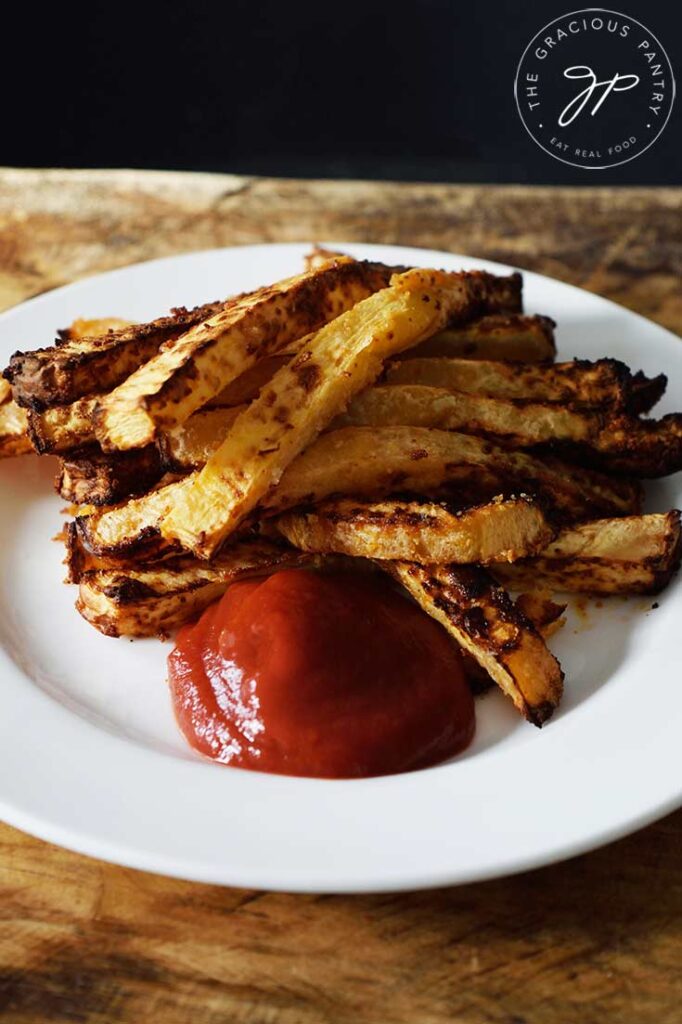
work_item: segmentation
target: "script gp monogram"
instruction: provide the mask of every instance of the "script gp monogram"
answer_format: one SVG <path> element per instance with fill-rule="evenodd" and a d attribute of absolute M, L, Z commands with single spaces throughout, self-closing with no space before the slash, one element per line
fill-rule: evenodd
<path fill-rule="evenodd" d="M 566 79 L 590 79 L 587 87 L 571 100 L 564 108 L 558 117 L 558 124 L 562 127 L 568 126 L 576 119 L 589 102 L 596 90 L 604 86 L 604 90 L 591 111 L 591 116 L 595 115 L 611 92 L 626 92 L 639 84 L 640 78 L 635 74 L 616 74 L 612 78 L 597 82 L 597 76 L 589 66 L 577 65 L 565 69 L 563 74 Z"/>
<path fill-rule="evenodd" d="M 594 7 L 569 11 L 543 26 L 527 43 L 518 63 L 514 83 L 514 95 L 520 120 L 531 138 L 548 156 L 578 169 L 596 172 L 628 162 L 649 150 L 664 131 L 674 103 L 676 86 L 673 70 L 664 47 L 649 28 L 627 14 Z M 520 137 L 518 147 L 518 158 L 535 159 Z"/>

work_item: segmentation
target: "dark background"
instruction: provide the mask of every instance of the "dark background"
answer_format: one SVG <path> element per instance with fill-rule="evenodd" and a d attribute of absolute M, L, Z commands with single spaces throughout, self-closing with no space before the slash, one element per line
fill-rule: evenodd
<path fill-rule="evenodd" d="M 678 97 L 668 126 L 652 148 L 629 164 L 601 171 L 582 170 L 563 165 L 540 150 L 526 134 L 514 106 L 513 83 L 517 62 L 531 37 L 551 19 L 581 6 L 571 1 L 528 3 L 434 0 L 409 3 L 373 1 L 337 3 L 240 0 L 210 4 L 180 2 L 104 4 L 96 1 L 87 6 L 27 4 L 4 23 L 1 75 L 3 164 L 16 166 L 175 168 L 308 177 L 356 177 L 410 180 L 601 184 L 679 184 L 682 180 L 682 100 Z M 641 20 L 664 44 L 679 82 L 682 77 L 682 3 L 678 0 L 616 0 L 616 10 Z"/>

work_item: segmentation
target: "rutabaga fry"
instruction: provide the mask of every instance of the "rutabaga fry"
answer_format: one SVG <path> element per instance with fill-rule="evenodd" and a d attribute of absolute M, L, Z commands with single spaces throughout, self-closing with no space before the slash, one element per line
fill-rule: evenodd
<path fill-rule="evenodd" d="M 574 461 L 585 461 L 611 472 L 649 478 L 668 475 L 682 469 L 682 414 L 670 414 L 659 421 L 638 419 L 627 414 L 578 410 L 548 402 L 518 402 L 427 386 L 406 384 L 371 388 L 357 397 L 336 425 L 378 426 L 409 425 L 461 431 L 490 438 L 498 443 L 518 449 L 549 448 Z"/>
<path fill-rule="evenodd" d="M 633 399 L 633 391 L 641 391 L 646 383 L 654 383 L 642 375 L 633 377 L 626 365 L 614 359 L 603 359 L 593 362 L 578 360 L 566 363 L 522 365 L 501 361 L 430 357 L 405 359 L 388 366 L 384 382 L 389 385 L 423 385 L 494 398 L 559 403 L 563 406 L 602 409 L 606 406 L 627 411 Z"/>
<path fill-rule="evenodd" d="M 608 418 L 595 440 L 589 446 L 593 464 L 610 472 L 645 478 L 656 478 L 672 474 L 682 469 L 682 413 L 671 413 L 658 420 L 642 420 L 626 415 Z"/>
<path fill-rule="evenodd" d="M 564 613 L 567 606 L 553 601 L 551 595 L 543 590 L 519 593 L 514 602 L 516 610 L 529 620 L 545 640 L 560 630 L 565 623 Z M 464 671 L 470 687 L 475 695 L 482 693 L 494 686 L 495 682 L 487 672 L 470 653 L 460 646 Z"/>
<path fill-rule="evenodd" d="M 499 448 L 480 438 L 452 432 L 409 427 L 348 427 L 324 434 L 292 463 L 275 489 L 266 496 L 259 510 L 272 514 L 297 505 L 310 505 L 330 496 L 361 495 L 376 497 L 399 493 L 433 495 L 445 491 L 455 496 L 463 489 L 463 504 L 471 504 L 472 493 L 480 500 L 488 500 L 503 491 L 508 494 L 524 492 L 539 495 L 562 517 L 577 520 L 600 514 L 599 510 L 609 508 L 608 515 L 638 512 L 642 496 L 639 486 L 624 480 L 612 480 L 604 475 L 549 459 L 544 460 Z"/>
<path fill-rule="evenodd" d="M 549 317 L 520 315 L 513 311 L 509 314 L 492 314 L 457 327 L 449 327 L 426 341 L 405 357 L 455 357 L 463 359 L 505 360 L 515 362 L 540 363 L 553 361 L 557 352 L 554 337 L 554 323 Z"/>
<path fill-rule="evenodd" d="M 563 690 L 563 673 L 558 662 L 548 649 L 538 631 L 514 604 L 508 594 L 481 567 L 456 565 L 424 566 L 408 562 L 383 562 L 377 563 L 399 582 L 426 612 L 442 624 L 464 650 L 471 655 L 513 702 L 522 715 L 539 727 L 549 719 L 560 701 Z"/>
<path fill-rule="evenodd" d="M 359 301 L 388 284 L 389 274 L 375 265 L 346 260 L 333 262 L 313 271 L 282 281 L 237 300 L 162 348 L 157 354 L 101 400 L 95 418 L 97 437 L 105 450 L 141 447 L 153 441 L 161 429 L 182 422 L 263 358 L 281 352 L 291 343 L 322 326 Z"/>
<path fill-rule="evenodd" d="M 297 340 L 286 353 L 261 359 L 252 367 L 229 384 L 217 395 L 206 404 L 204 408 L 236 406 L 245 403 L 254 399 L 265 384 L 269 382 L 277 371 L 288 362 L 300 346 Z"/>
<path fill-rule="evenodd" d="M 495 566 L 495 575 L 505 584 L 515 588 L 538 585 L 561 591 L 612 594 L 656 593 L 666 586 L 679 565 L 681 548 L 680 511 L 674 510 L 667 513 L 596 520 L 565 529 L 537 556 L 520 561 L 512 566 Z"/>
<path fill-rule="evenodd" d="M 70 453 L 97 442 L 92 419 L 102 395 L 89 395 L 65 406 L 55 406 L 40 413 L 29 412 L 27 428 L 31 442 L 40 455 L 60 455 Z M 178 444 L 182 441 L 184 429 L 192 439 L 197 436 L 201 425 L 201 434 L 209 440 L 209 426 L 216 432 L 212 440 L 211 453 L 215 450 L 224 436 L 224 424 L 232 422 L 235 417 L 225 407 L 231 407 L 231 399 L 241 397 L 246 401 L 245 395 L 253 397 L 254 386 L 253 379 L 247 383 L 243 378 L 238 378 L 233 389 L 227 388 L 219 396 L 225 400 L 220 405 L 217 398 L 177 427 L 171 427 L 159 434 L 158 442 L 162 450 L 165 445 L 167 436 L 178 436 Z M 208 459 L 209 451 L 202 461 Z M 285 366 L 282 360 L 278 366 Z M 118 453 L 112 451 L 113 458 Z"/>
<path fill-rule="evenodd" d="M 330 552 L 375 559 L 409 560 L 425 564 L 456 562 L 462 564 L 508 562 L 536 553 L 545 547 L 555 532 L 547 522 L 539 505 L 528 498 L 522 497 L 498 498 L 488 503 L 453 512 L 442 504 L 395 501 L 364 503 L 348 498 L 327 502 L 315 507 L 286 513 L 276 521 L 277 529 L 294 547 L 311 552 Z"/>
<path fill-rule="evenodd" d="M 516 607 L 526 618 L 530 620 L 541 635 L 546 639 L 555 634 L 565 623 L 564 613 L 567 607 L 566 603 L 558 603 L 554 601 L 551 592 L 536 589 L 520 593 L 515 600 Z"/>
<path fill-rule="evenodd" d="M 32 452 L 33 448 L 27 433 L 27 419 L 26 410 L 21 408 L 12 399 L 0 403 L 0 458 L 15 456 Z"/>
<path fill-rule="evenodd" d="M 77 321 L 69 328 L 60 332 L 61 338 L 54 346 L 27 352 L 16 352 L 4 374 L 11 382 L 15 399 L 23 406 L 38 412 L 56 404 L 68 404 L 86 395 L 105 391 L 115 386 L 156 353 L 161 345 L 179 335 L 223 307 L 224 303 L 211 303 L 192 310 L 181 308 L 148 323 L 136 324 L 108 319 L 103 320 Z M 84 334 L 84 330 L 98 333 Z"/>
<path fill-rule="evenodd" d="M 146 492 L 160 480 L 164 471 L 161 457 L 155 445 L 140 449 L 118 453 L 104 453 L 96 446 L 80 450 L 60 460 L 60 466 L 54 487 L 63 499 L 74 504 L 112 505 L 129 497 Z"/>
<path fill-rule="evenodd" d="M 565 407 L 559 404 L 530 402 L 521 404 L 418 385 L 373 387 L 356 396 L 346 410 L 331 426 L 333 430 L 348 425 L 381 427 L 390 426 L 415 426 L 471 432 L 488 438 L 505 447 L 550 450 L 571 461 L 634 477 L 659 475 L 676 470 L 682 457 L 682 438 L 679 416 L 671 415 L 659 421 L 643 421 L 628 417 L 600 415 Z M 236 414 L 234 409 L 207 408 L 198 412 L 186 423 L 161 434 L 158 442 L 168 471 L 181 472 L 199 468 L 219 446 Z"/>
<path fill-rule="evenodd" d="M 238 580 L 265 575 L 284 569 L 320 565 L 324 560 L 319 556 L 313 556 L 260 539 L 256 539 L 232 546 L 209 564 L 187 557 L 126 569 L 97 569 L 84 572 L 80 577 L 76 608 L 85 619 L 106 635 L 140 637 L 157 635 L 175 628 L 197 615 L 224 593 L 228 586 Z"/>
<path fill-rule="evenodd" d="M 216 407 L 202 409 L 198 411 L 184 423 L 161 433 L 156 441 L 164 468 L 169 472 L 181 473 L 201 468 L 221 444 L 239 414 L 246 408 L 242 406 L 222 408 Z"/>
<path fill-rule="evenodd" d="M 209 558 L 276 484 L 288 465 L 303 451 L 356 394 L 373 382 L 380 373 L 385 359 L 428 336 L 456 315 L 464 315 L 473 303 L 469 275 L 414 270 L 394 277 L 391 286 L 368 298 L 317 332 L 290 362 L 279 371 L 254 402 L 239 415 L 225 439 L 162 523 L 162 535 L 200 557 Z"/>
<path fill-rule="evenodd" d="M 209 604 L 220 597 L 230 584 L 240 579 L 267 574 L 286 568 L 320 568 L 328 565 L 371 571 L 372 562 L 350 562 L 288 549 L 264 540 L 250 540 L 227 549 L 210 564 L 187 556 L 125 568 L 102 564 L 91 558 L 86 569 L 70 580 L 80 584 L 76 607 L 83 616 L 107 636 L 157 636 L 171 631 L 199 614 Z M 556 604 L 543 594 L 521 594 L 515 604 L 543 636 L 560 628 L 565 605 Z M 463 651 L 466 673 L 480 684 L 491 680 L 474 659 Z"/>
<path fill-rule="evenodd" d="M 514 447 L 524 448 L 556 440 L 587 441 L 599 432 L 602 423 L 598 417 L 549 403 L 529 402 L 520 404 L 504 399 L 469 394 L 443 388 L 413 384 L 374 387 L 357 396 L 346 412 L 337 422 L 337 426 L 394 426 L 407 425 L 457 431 L 486 436 Z"/>
<path fill-rule="evenodd" d="M 497 275 L 484 271 L 466 271 L 476 303 L 476 313 L 478 317 L 518 314 L 523 313 L 523 280 L 521 273 L 513 272 L 508 275 Z M 352 258 L 346 254 L 315 245 L 304 259 L 305 268 L 309 270 L 318 268 L 331 259 Z M 400 274 L 412 269 L 421 269 L 404 266 L 391 266 L 383 264 L 386 270 L 393 274 Z M 485 327 L 474 326 L 476 338 L 482 333 L 495 332 L 495 325 L 491 323 Z M 468 320 L 464 330 L 468 330 Z M 550 323 L 549 318 L 542 318 Z"/>
<path fill-rule="evenodd" d="M 28 411 L 27 432 L 34 449 L 40 454 L 57 454 L 96 444 L 93 417 L 99 396 L 86 396 L 66 405 L 56 405 L 41 411 Z"/>
<path fill-rule="evenodd" d="M 623 515 L 638 512 L 642 495 L 637 485 L 551 460 L 540 461 L 529 456 L 501 449 L 482 439 L 450 432 L 408 427 L 366 428 L 349 427 L 324 434 L 290 464 L 277 486 L 266 494 L 247 522 L 260 515 L 274 515 L 299 505 L 311 505 L 333 496 L 362 495 L 376 499 L 399 493 L 435 495 L 445 492 L 463 505 L 493 498 L 496 494 L 528 492 L 538 494 L 565 519 L 578 520 L 597 515 Z M 76 518 L 84 545 L 95 553 L 124 559 L 151 556 L 178 549 L 177 543 L 161 539 L 161 521 L 173 508 L 183 504 L 183 497 L 199 476 L 197 472 L 120 506 Z"/>

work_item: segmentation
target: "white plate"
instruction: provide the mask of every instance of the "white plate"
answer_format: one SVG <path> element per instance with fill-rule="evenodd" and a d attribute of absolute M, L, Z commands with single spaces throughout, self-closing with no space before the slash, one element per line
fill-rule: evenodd
<path fill-rule="evenodd" d="M 60 528 L 60 500 L 51 492 L 52 460 L 29 457 L 0 464 L 0 677 L 3 683 L 0 734 L 0 812 L 8 823 L 67 847 L 114 862 L 194 880 L 260 888 L 308 891 L 362 891 L 413 888 L 479 880 L 537 866 L 585 851 L 650 822 L 680 803 L 680 729 L 682 722 L 681 590 L 677 581 L 659 598 L 660 608 L 650 611 L 653 599 L 613 600 L 584 620 L 578 613 L 551 643 L 567 672 L 563 707 L 541 732 L 522 721 L 499 693 L 478 700 L 475 743 L 454 762 L 414 773 L 368 780 L 332 781 L 280 777 L 221 767 L 194 757 L 176 730 L 164 678 L 167 643 L 104 639 L 73 611 L 74 590 L 62 585 L 61 546 L 50 540 Z M 146 263 L 85 280 L 23 304 L 0 317 L 0 362 L 13 351 L 51 343 L 55 330 L 75 318 L 114 315 L 144 320 L 178 304 L 192 305 L 298 272 L 307 245 L 266 245 L 205 252 Z M 661 328 L 609 302 L 559 282 L 525 272 L 525 308 L 555 317 L 561 358 L 615 356 L 650 373 L 666 371 L 671 381 L 660 412 L 682 408 L 682 348 L 679 340 Z M 498 264 L 426 250 L 338 243 L 348 252 L 393 263 L 509 271 Z M 663 510 L 682 503 L 680 475 L 650 487 L 650 509 Z"/>

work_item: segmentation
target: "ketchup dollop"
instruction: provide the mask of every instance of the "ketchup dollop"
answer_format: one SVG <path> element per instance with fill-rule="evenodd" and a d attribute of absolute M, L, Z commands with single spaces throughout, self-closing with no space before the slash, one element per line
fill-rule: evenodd
<path fill-rule="evenodd" d="M 421 768 L 446 759 L 468 746 L 475 728 L 473 700 L 460 664 L 460 655 L 443 629 L 382 577 L 346 572 L 321 572 L 297 569 L 278 572 L 264 580 L 237 582 L 195 624 L 181 629 L 169 660 L 170 687 L 179 726 L 192 747 L 216 761 L 243 768 L 292 775 L 344 778 L 381 775 Z"/>

